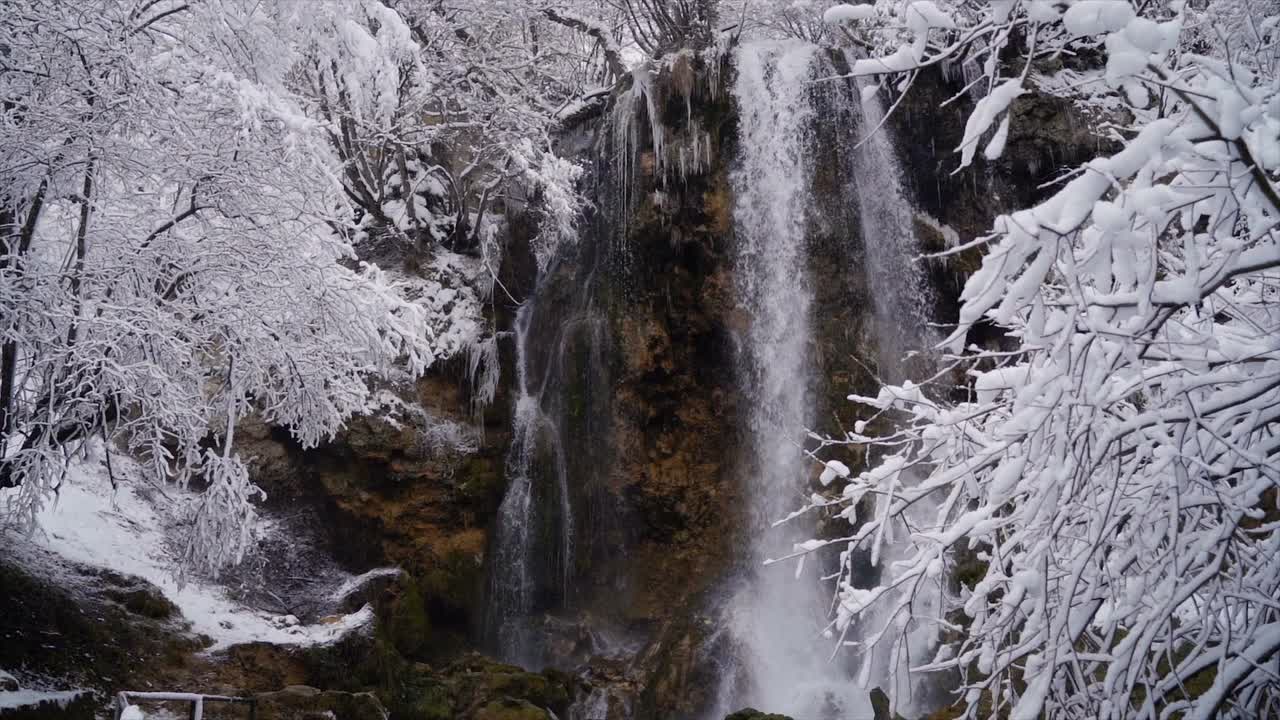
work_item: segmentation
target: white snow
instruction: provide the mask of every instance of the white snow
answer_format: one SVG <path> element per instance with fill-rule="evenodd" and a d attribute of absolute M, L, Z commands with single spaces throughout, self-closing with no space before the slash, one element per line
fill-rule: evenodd
<path fill-rule="evenodd" d="M 163 489 L 165 493 L 143 491 L 135 465 L 117 454 L 111 459 L 120 486 L 114 491 L 104 471 L 99 468 L 95 453 L 90 460 L 73 462 L 56 500 L 41 510 L 32 542 L 74 562 L 141 577 L 157 586 L 179 609 L 194 631 L 214 640 L 209 652 L 240 643 L 265 642 L 283 645 L 312 645 L 334 641 L 348 632 L 368 625 L 375 618 L 369 605 L 353 614 L 328 618 L 314 625 L 299 625 L 281 621 L 282 617 L 250 608 L 230 598 L 224 588 L 195 578 L 180 586 L 175 573 L 177 565 L 173 539 L 166 531 L 190 495 L 170 486 Z M 7 491 L 0 491 L 0 509 L 5 505 Z"/>
<path fill-rule="evenodd" d="M 825 486 L 830 484 L 837 477 L 848 478 L 850 474 L 849 468 L 843 463 L 837 460 L 830 460 L 825 463 L 825 467 L 820 477 L 821 484 Z"/>
<path fill-rule="evenodd" d="M 331 599 L 336 602 L 342 602 L 352 594 L 373 580 L 385 577 L 402 575 L 404 571 L 397 567 L 386 567 L 373 569 L 349 579 L 330 594 Z"/>
<path fill-rule="evenodd" d="M 1134 9 L 1127 0 L 1082 0 L 1071 5 L 1063 15 L 1062 20 L 1068 31 L 1075 35 L 1084 36 L 1097 35 L 1123 29 L 1134 16 Z"/>
<path fill-rule="evenodd" d="M 845 22 L 870 20 L 876 16 L 876 11 L 874 5 L 863 4 L 859 5 L 840 4 L 827 9 L 823 15 L 824 23 L 833 25 Z"/>
<path fill-rule="evenodd" d="M 119 720 L 145 720 L 145 715 L 139 706 L 134 705 L 130 705 L 124 709 L 120 716 Z"/>
<path fill-rule="evenodd" d="M 0 692 L 0 710 L 10 710 L 29 707 L 48 702 L 56 703 L 62 708 L 76 699 L 86 691 L 80 690 L 56 691 L 16 690 L 18 691 Z"/>

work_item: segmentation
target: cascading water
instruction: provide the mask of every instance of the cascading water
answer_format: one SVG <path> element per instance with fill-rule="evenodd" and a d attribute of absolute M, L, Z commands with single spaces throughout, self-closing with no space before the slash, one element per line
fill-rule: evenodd
<path fill-rule="evenodd" d="M 891 140 L 883 129 L 854 150 L 854 140 L 879 124 L 877 98 L 868 98 L 859 121 L 857 94 L 845 83 L 814 83 L 814 79 L 840 74 L 838 58 L 808 43 L 750 43 L 736 50 L 737 154 L 730 178 L 733 195 L 732 278 L 746 321 L 738 334 L 738 380 L 748 455 L 742 459 L 749 541 L 739 556 L 747 570 L 725 586 L 729 659 L 708 718 L 716 720 L 747 705 L 805 720 L 870 718 L 869 686 L 885 686 L 884 656 L 874 655 L 862 666 L 876 671 L 860 679 L 849 654 L 832 655 L 832 641 L 826 638 L 832 589 L 820 581 L 820 561 L 766 566 L 766 560 L 788 556 L 818 531 L 808 515 L 774 526 L 805 503 L 813 463 L 804 456 L 806 433 L 827 409 L 819 365 L 822 319 L 812 315 L 858 289 L 818 276 L 817 257 L 863 257 L 864 267 L 829 268 L 833 274 L 867 273 L 869 338 L 882 380 L 897 382 L 906 376 L 903 354 L 929 347 L 927 286 L 914 259 L 913 212 L 902 191 Z M 608 532 L 611 515 L 589 499 L 595 476 L 611 463 L 602 438 L 614 416 L 588 398 L 606 402 L 612 388 L 601 349 L 607 347 L 608 318 L 593 307 L 592 283 L 599 260 L 576 258 L 541 278 L 537 293 L 520 308 L 514 324 L 517 372 L 512 444 L 506 466 L 508 483 L 492 542 L 487 628 L 491 647 L 502 659 L 535 668 L 557 660 L 547 646 L 556 622 L 573 621 L 573 602 L 599 564 L 617 560 L 593 556 L 595 536 Z M 569 717 L 595 719 L 613 712 L 612 689 L 601 685 L 579 699 Z M 898 559 L 892 550 L 881 556 L 882 564 Z M 927 639 L 914 624 L 907 632 Z M 622 143 L 630 154 L 635 139 Z"/>
<path fill-rule="evenodd" d="M 751 479 L 748 483 L 752 569 L 740 582 L 732 602 L 730 625 L 738 668 L 726 676 L 713 717 L 749 705 L 807 720 L 852 717 L 869 712 L 865 691 L 855 686 L 841 664 L 829 661 L 829 643 L 822 638 L 829 600 L 814 571 L 790 573 L 781 567 L 759 567 L 766 559 L 791 554 L 795 543 L 813 536 L 813 528 L 798 525 L 770 526 L 800 505 L 806 481 L 801 443 L 815 413 L 808 388 L 814 372 L 810 360 L 812 286 L 807 266 L 806 217 L 812 204 L 809 185 L 813 167 L 813 127 L 816 112 L 809 85 L 819 54 L 816 47 L 804 43 L 746 44 L 737 54 L 737 78 L 733 90 L 739 111 L 739 159 L 731 179 L 735 195 L 734 218 L 737 252 L 734 271 L 740 300 L 750 319 L 742 339 L 742 390 L 747 400 Z"/>
<path fill-rule="evenodd" d="M 539 377 L 536 385 L 532 385 L 530 376 L 531 356 L 529 345 L 535 305 L 529 300 L 519 308 L 514 325 L 516 346 L 517 392 L 513 416 L 513 438 L 506 464 L 508 488 L 500 505 L 492 552 L 487 627 L 491 644 L 503 660 L 533 666 L 541 663 L 537 630 L 532 626 L 531 617 L 536 608 L 539 587 L 548 581 L 538 573 L 546 564 L 538 558 L 540 547 L 548 544 L 540 541 L 538 524 L 546 521 L 540 512 L 535 485 L 540 475 L 539 457 L 549 456 L 559 514 L 551 564 L 554 583 L 562 598 L 566 595 L 573 561 L 574 521 L 568 486 L 568 474 L 559 434 L 553 418 L 544 413 L 541 405 L 549 373 Z"/>
<path fill-rule="evenodd" d="M 865 252 L 866 274 L 872 299 L 877 357 L 881 379 L 886 382 L 901 382 L 905 377 L 904 357 L 909 353 L 925 350 L 935 343 L 927 323 L 931 299 L 927 282 L 916 260 L 914 212 L 903 192 L 903 178 L 887 128 L 880 128 L 884 112 L 880 94 L 867 93 L 861 102 L 862 114 L 860 132 L 870 134 L 852 156 L 854 178 L 861 184 L 856 195 L 860 228 Z M 861 188 L 869 182 L 874 184 L 874 188 Z"/>
<path fill-rule="evenodd" d="M 872 296 L 876 357 L 881 382 L 899 384 L 909 377 L 907 358 L 910 354 L 927 352 L 938 340 L 928 324 L 931 291 L 919 263 L 913 224 L 915 214 L 903 191 L 904 179 L 887 128 L 880 128 L 884 111 L 879 92 L 862 94 L 861 134 L 871 133 L 852 156 L 854 177 L 861 185 L 856 193 L 867 280 Z M 890 694 L 897 712 L 911 715 L 930 706 L 932 689 L 923 679 L 913 680 L 907 667 L 927 660 L 936 647 L 939 624 L 930 621 L 940 614 L 942 587 L 915 587 L 910 618 L 896 617 L 892 620 L 906 640 L 897 652 L 884 645 L 864 656 L 858 676 L 860 684 L 881 686 Z M 907 513 L 916 531 L 932 527 L 937 506 L 924 498 Z M 906 559 L 902 548 L 891 545 L 878 557 L 881 568 Z M 882 613 L 874 613 L 862 621 L 863 634 L 876 631 L 890 620 Z M 917 369 L 933 369 L 933 364 L 926 357 Z M 897 665 L 896 681 L 889 681 L 889 667 Z M 874 182 L 874 192 L 866 186 Z"/>

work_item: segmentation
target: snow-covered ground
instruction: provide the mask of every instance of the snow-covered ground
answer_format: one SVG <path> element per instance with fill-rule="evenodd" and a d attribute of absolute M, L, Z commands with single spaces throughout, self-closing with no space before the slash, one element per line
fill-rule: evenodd
<path fill-rule="evenodd" d="M 73 562 L 141 577 L 157 586 L 191 624 L 192 631 L 209 636 L 213 642 L 209 652 L 248 641 L 300 645 L 328 643 L 373 622 L 373 610 L 367 605 L 352 614 L 329 616 L 313 624 L 303 624 L 291 615 L 277 615 L 253 608 L 233 598 L 226 588 L 208 580 L 189 579 L 184 584 L 177 581 L 175 546 L 177 542 L 176 521 L 192 494 L 170 486 L 154 488 L 144 481 L 136 467 L 114 454 L 112 460 L 119 487 L 114 489 L 96 456 L 72 464 L 58 494 L 41 510 L 32 543 Z M 0 514 L 5 506 L 5 491 L 0 491 Z"/>
<path fill-rule="evenodd" d="M 55 703 L 63 708 L 78 697 L 85 691 L 53 691 L 17 690 L 0 692 L 0 711 L 31 707 L 45 703 Z"/>

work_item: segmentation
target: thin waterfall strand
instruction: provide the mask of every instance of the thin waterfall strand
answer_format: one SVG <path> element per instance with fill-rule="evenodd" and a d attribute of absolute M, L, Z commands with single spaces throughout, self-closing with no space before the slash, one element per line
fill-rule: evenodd
<path fill-rule="evenodd" d="M 909 375 L 904 358 L 911 352 L 928 352 L 938 340 L 926 321 L 933 300 L 919 259 L 914 229 L 914 211 L 903 190 L 903 177 L 888 128 L 881 128 L 866 140 L 852 157 L 855 179 L 861 186 L 857 194 L 860 229 L 865 250 L 867 280 L 871 290 L 878 369 L 883 382 L 902 383 Z M 880 686 L 888 692 L 898 712 L 911 716 L 929 705 L 926 680 L 913 681 L 907 667 L 927 661 L 936 649 L 939 624 L 927 621 L 940 613 L 942 588 L 917 588 L 911 617 L 887 617 L 885 613 L 874 613 L 863 620 L 851 639 L 859 643 L 888 623 L 895 625 L 895 647 L 882 646 L 864 656 L 858 676 L 861 684 Z M 878 93 L 863 95 L 861 134 L 880 126 L 884 110 Z M 924 499 L 907 514 L 916 531 L 936 525 L 936 504 Z M 895 562 L 908 560 L 903 547 L 891 544 L 878 560 L 881 568 L 891 569 Z M 890 685 L 888 669 L 896 664 L 898 681 Z M 894 531 L 905 538 L 909 529 L 897 526 Z M 865 186 L 874 182 L 874 192 Z"/>

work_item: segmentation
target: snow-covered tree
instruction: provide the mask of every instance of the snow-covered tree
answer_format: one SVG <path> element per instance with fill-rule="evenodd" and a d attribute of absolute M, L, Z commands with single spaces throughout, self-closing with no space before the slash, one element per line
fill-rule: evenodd
<path fill-rule="evenodd" d="M 550 137 L 566 110 L 587 95 L 604 96 L 600 88 L 620 68 L 591 53 L 595 42 L 582 43 L 577 30 L 566 30 L 567 12 L 533 2 L 454 3 L 368 2 L 338 4 L 314 16 L 319 36 L 335 36 L 340 42 L 315 45 L 312 58 L 298 69 L 301 89 L 326 123 L 331 144 L 343 161 L 344 192 L 355 204 L 364 232 L 397 235 L 424 247 L 440 244 L 459 251 L 475 252 L 492 226 L 490 212 L 510 187 L 556 195 L 572 194 L 576 174 L 552 153 Z M 568 210 L 569 216 L 579 211 L 580 202 Z M 551 224 L 566 222 L 566 217 L 554 217 Z M 547 172 L 530 172 L 530 166 Z"/>
<path fill-rule="evenodd" d="M 9 4 L 0 31 L 0 475 L 4 519 L 28 525 L 60 483 L 67 458 L 95 438 L 145 458 L 156 476 L 203 487 L 186 558 L 196 569 L 213 570 L 239 558 L 247 541 L 256 489 L 234 449 L 236 420 L 252 411 L 289 430 L 306 447 L 330 438 L 351 415 L 375 408 L 374 382 L 411 380 L 440 358 L 477 346 L 470 367 L 491 399 L 497 362 L 478 310 L 486 275 L 496 275 L 500 215 L 513 205 L 538 215 L 537 257 L 544 262 L 558 243 L 570 240 L 584 203 L 574 186 L 582 170 L 553 153 L 556 126 L 603 97 L 623 71 L 616 31 L 585 2 L 350 0 L 268 4 L 251 0 L 93 0 L 90 4 L 21 0 Z M 358 257 L 368 239 L 405 244 L 431 259 L 426 279 L 390 274 Z"/>
<path fill-rule="evenodd" d="M 970 115 L 958 155 L 963 168 L 980 152 L 997 158 L 1008 138 L 1011 103 L 1042 81 L 1043 61 L 1070 54 L 1099 57 L 1096 72 L 1078 72 L 1071 83 L 1078 95 L 1108 96 L 1132 118 L 1116 133 L 1124 147 L 1061 176 L 1047 201 L 997 218 L 992 233 L 950 253 L 980 246 L 986 257 L 964 287 L 957 325 L 942 347 L 948 366 L 935 381 L 966 371 L 968 392 L 962 398 L 924 382 L 882 388 L 876 397 L 855 397 L 876 415 L 833 442 L 868 448 L 868 465 L 857 472 L 832 461 L 823 479 L 843 478 L 840 492 L 818 503 L 839 511 L 854 524 L 836 597 L 835 631 L 902 658 L 921 629 L 934 636 L 937 656 L 909 658 L 916 669 L 958 671 L 965 717 L 1058 718 L 1255 718 L 1280 716 L 1280 128 L 1280 21 L 1275 4 L 1260 0 L 1197 3 L 1112 0 L 958 2 L 881 2 L 828 9 L 825 18 L 874 53 L 854 64 L 854 75 L 886 79 L 906 91 L 916 71 L 943 63 L 967 64 L 981 98 Z M 1015 349 L 998 351 L 967 344 L 968 332 L 979 322 L 1002 327 Z M 855 549 L 867 550 L 881 567 L 880 587 L 856 587 L 851 558 Z M 977 578 L 948 591 L 948 571 L 962 557 L 977 558 Z M 920 613 L 920 600 L 943 595 L 945 602 L 933 617 Z"/>

